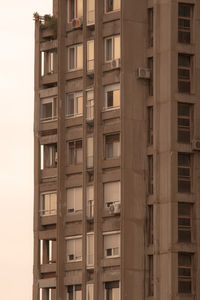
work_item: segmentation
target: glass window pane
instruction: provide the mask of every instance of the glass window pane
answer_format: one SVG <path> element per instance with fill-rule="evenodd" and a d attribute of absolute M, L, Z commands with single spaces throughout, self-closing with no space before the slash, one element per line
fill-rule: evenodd
<path fill-rule="evenodd" d="M 79 188 L 75 188 L 75 211 L 81 211 L 82 209 L 82 189 L 80 186 Z"/>
<path fill-rule="evenodd" d="M 78 148 L 76 152 L 77 155 L 76 159 L 76 163 L 82 163 L 83 159 L 83 153 L 82 148 Z"/>
<path fill-rule="evenodd" d="M 113 3 L 113 10 L 120 10 L 120 0 L 114 0 Z"/>
<path fill-rule="evenodd" d="M 81 18 L 83 15 L 83 0 L 77 0 L 77 18 Z"/>
<path fill-rule="evenodd" d="M 113 55 L 112 51 L 113 53 L 112 47 L 113 43 L 113 39 L 111 38 L 107 39 L 106 40 L 106 61 L 108 61 L 112 60 L 113 56 Z"/>
<path fill-rule="evenodd" d="M 120 90 L 116 90 L 114 91 L 113 92 L 113 106 L 118 106 L 116 107 L 120 106 Z"/>
<path fill-rule="evenodd" d="M 115 38 L 114 36 L 114 59 L 119 59 L 120 57 L 120 36 L 116 36 Z"/>
<path fill-rule="evenodd" d="M 82 69 L 83 67 L 83 47 L 82 45 L 78 45 L 77 48 L 77 69 Z"/>
<path fill-rule="evenodd" d="M 75 69 L 76 65 L 75 67 L 75 49 L 76 48 L 73 47 L 69 48 L 69 69 Z"/>
<path fill-rule="evenodd" d="M 120 295 L 119 288 L 113 288 L 112 291 L 112 300 L 120 300 Z"/>
<path fill-rule="evenodd" d="M 84 97 L 81 96 L 77 97 L 77 113 L 78 115 L 82 115 L 83 111 L 83 98 Z"/>

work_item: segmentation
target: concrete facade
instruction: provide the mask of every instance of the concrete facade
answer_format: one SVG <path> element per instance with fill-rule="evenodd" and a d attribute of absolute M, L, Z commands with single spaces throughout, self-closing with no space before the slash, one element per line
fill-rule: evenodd
<path fill-rule="evenodd" d="M 200 206 L 199 202 L 200 156 L 197 142 L 200 137 L 200 87 L 198 83 L 200 76 L 200 39 L 198 32 L 200 25 L 200 3 L 196 0 L 131 0 L 121 1 L 120 9 L 108 9 L 113 3 L 117 5 L 118 1 L 95 1 L 95 21 L 88 24 L 88 6 L 90 1 L 83 0 L 83 16 L 78 16 L 78 6 L 81 1 L 53 0 L 53 17 L 35 15 L 35 101 L 34 124 L 34 237 L 33 300 L 137 300 L 141 299 L 156 300 L 200 300 L 199 278 L 200 240 Z M 120 201 L 117 212 L 113 212 L 106 202 L 106 184 L 120 182 L 119 195 L 109 187 L 110 198 L 116 193 L 116 208 Z M 110 49 L 105 39 L 112 37 L 112 50 L 115 57 L 115 39 L 120 34 L 120 58 L 111 57 L 119 65 L 114 65 L 105 58 Z M 186 42 L 178 38 L 181 26 L 181 8 L 191 12 L 183 31 L 189 32 L 190 40 Z M 88 71 L 88 50 L 87 42 L 94 40 L 94 68 Z M 94 90 L 94 116 L 88 119 L 88 93 Z M 94 236 L 93 263 L 88 264 L 89 242 L 88 234 Z M 93 185 L 94 195 L 91 208 L 92 213 L 88 217 L 88 191 Z M 181 117 L 179 111 L 181 104 L 186 104 L 190 113 Z M 181 78 L 180 61 L 187 57 L 190 65 L 182 67 L 185 73 Z M 109 234 L 115 237 L 113 246 L 106 248 L 106 238 Z M 82 45 L 82 66 L 77 68 L 79 61 L 77 45 Z M 187 132 L 190 141 L 183 142 L 179 139 L 180 132 Z M 189 92 L 180 91 L 180 80 L 190 86 Z M 93 136 L 93 154 L 88 155 L 89 140 Z M 144 68 L 150 77 L 138 76 L 139 68 Z M 186 155 L 190 163 L 181 165 L 181 155 Z M 120 87 L 120 106 L 116 105 L 118 89 L 118 83 Z M 190 233 L 185 240 L 180 238 L 181 231 Z M 153 8 L 153 27 L 150 31 L 150 15 Z M 151 129 L 149 118 L 149 108 L 153 110 Z M 179 122 L 181 118 L 190 122 L 181 127 Z M 76 199 L 76 195 L 81 187 L 82 195 Z M 186 214 L 180 215 L 181 207 L 185 208 Z M 70 251 L 73 242 L 73 257 L 69 257 Z M 80 249 L 81 259 L 74 258 Z M 120 245 L 116 246 L 118 235 L 120 235 Z M 114 155 L 114 147 L 121 149 Z M 153 45 L 148 44 L 152 34 Z M 75 203 L 69 210 L 69 201 Z M 74 97 L 68 105 L 70 94 Z M 75 15 L 70 21 L 71 10 Z M 119 133 L 120 141 L 114 140 Z M 107 142 L 107 138 L 111 137 L 113 142 Z M 153 141 L 148 141 L 151 132 Z M 113 100 L 113 104 L 109 107 L 108 102 Z M 79 100 L 75 100 L 75 95 L 79 95 Z M 114 248 L 118 255 L 113 255 Z M 76 211 L 76 205 L 81 206 Z M 153 68 L 149 67 L 153 61 Z"/>

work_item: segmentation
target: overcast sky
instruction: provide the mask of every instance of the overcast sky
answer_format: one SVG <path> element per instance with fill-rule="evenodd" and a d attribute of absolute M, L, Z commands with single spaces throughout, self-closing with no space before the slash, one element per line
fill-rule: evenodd
<path fill-rule="evenodd" d="M 0 26 L 1 45 L 0 52 L 0 100 L 1 106 L 0 129 L 0 174 L 1 196 L 0 201 L 1 205 L 0 214 L 0 278 L 1 300 L 31 300 L 32 294 L 32 287 L 33 227 L 33 114 L 33 95 L 34 85 L 33 81 L 34 63 L 34 28 L 33 13 L 36 11 L 43 15 L 52 11 L 52 0 L 17 0 L 6 1 L 0 0 L 0 7 L 1 11 Z"/>

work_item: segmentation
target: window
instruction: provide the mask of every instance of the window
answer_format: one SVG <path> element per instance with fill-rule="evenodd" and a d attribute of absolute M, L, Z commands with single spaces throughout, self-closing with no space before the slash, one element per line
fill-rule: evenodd
<path fill-rule="evenodd" d="M 41 145 L 40 150 L 40 154 L 41 170 L 45 169 L 46 168 L 53 168 L 57 167 L 58 154 L 57 151 L 57 144 L 48 144 L 44 145 Z"/>
<path fill-rule="evenodd" d="M 192 204 L 186 203 L 178 203 L 178 241 L 181 242 L 191 242 L 192 236 Z"/>
<path fill-rule="evenodd" d="M 87 267 L 94 267 L 94 233 L 88 233 L 87 236 Z"/>
<path fill-rule="evenodd" d="M 149 272 L 149 277 L 148 294 L 149 296 L 153 296 L 154 294 L 154 283 L 153 272 L 154 274 L 153 267 L 153 255 L 148 255 Z"/>
<path fill-rule="evenodd" d="M 87 91 L 87 120 L 90 121 L 88 120 L 93 120 L 94 118 L 94 90 L 91 90 Z"/>
<path fill-rule="evenodd" d="M 77 187 L 75 188 L 71 188 L 67 189 L 67 213 L 77 213 L 82 211 L 82 187 Z"/>
<path fill-rule="evenodd" d="M 93 185 L 89 185 L 88 187 L 87 185 L 87 217 L 90 219 L 94 217 L 94 187 Z"/>
<path fill-rule="evenodd" d="M 82 237 L 80 236 L 72 237 L 67 238 L 67 262 L 73 262 L 82 261 Z"/>
<path fill-rule="evenodd" d="M 67 118 L 74 117 L 82 116 L 83 112 L 83 94 L 82 92 L 79 92 L 75 93 L 67 94 L 65 100 L 65 114 Z"/>
<path fill-rule="evenodd" d="M 149 244 L 153 244 L 153 205 L 148 205 L 148 242 Z"/>
<path fill-rule="evenodd" d="M 86 287 L 86 300 L 94 300 L 94 285 L 92 282 L 91 284 L 87 284 Z"/>
<path fill-rule="evenodd" d="M 105 282 L 105 300 L 120 300 L 121 298 L 120 299 L 120 294 L 119 281 L 114 281 L 110 282 Z"/>
<path fill-rule="evenodd" d="M 148 11 L 148 41 L 149 47 L 153 47 L 153 8 L 149 8 Z"/>
<path fill-rule="evenodd" d="M 83 68 L 83 45 L 81 44 L 77 44 L 79 45 L 75 45 L 68 48 L 68 70 L 71 71 L 81 69 Z"/>
<path fill-rule="evenodd" d="M 192 55 L 184 54 L 180 54 L 179 52 L 178 57 L 178 91 L 181 93 L 190 93 L 191 91 L 192 70 Z"/>
<path fill-rule="evenodd" d="M 108 13 L 118 11 L 120 10 L 120 0 L 105 0 L 105 12 Z"/>
<path fill-rule="evenodd" d="M 180 253 L 182 252 L 178 253 L 178 292 L 181 293 L 191 294 L 192 292 L 192 262 L 193 254 L 189 253 Z"/>
<path fill-rule="evenodd" d="M 119 108 L 120 106 L 120 84 L 114 84 L 112 85 L 106 86 L 104 89 L 104 109 L 106 110 L 115 108 Z"/>
<path fill-rule="evenodd" d="M 82 290 L 81 285 L 70 285 L 72 286 L 67 286 L 67 300 L 82 300 Z"/>
<path fill-rule="evenodd" d="M 82 18 L 83 16 L 83 0 L 68 0 L 68 22 L 72 22 L 73 18 L 74 19 Z"/>
<path fill-rule="evenodd" d="M 106 258 L 110 258 L 119 257 L 120 255 L 120 233 L 118 232 L 110 232 L 108 233 L 104 233 L 104 257 Z"/>
<path fill-rule="evenodd" d="M 56 97 L 48 97 L 50 98 L 45 98 L 41 99 L 40 106 L 40 120 L 43 121 L 50 121 L 54 119 L 56 119 L 57 115 L 57 109 L 56 105 L 57 99 Z"/>
<path fill-rule="evenodd" d="M 192 23 L 193 7 L 193 5 L 184 3 L 179 3 L 178 6 L 178 42 L 183 43 L 187 43 L 187 44 L 191 42 Z"/>
<path fill-rule="evenodd" d="M 188 153 L 178 153 L 178 192 L 186 193 L 190 193 L 191 191 L 191 155 Z"/>
<path fill-rule="evenodd" d="M 57 212 L 57 194 L 54 192 L 48 192 L 50 193 L 45 193 L 41 194 L 41 204 L 40 215 L 43 216 L 55 215 Z"/>
<path fill-rule="evenodd" d="M 87 0 L 87 25 L 93 25 L 95 22 L 95 0 Z"/>
<path fill-rule="evenodd" d="M 116 203 L 120 203 L 121 201 L 121 186 L 120 181 L 114 181 L 116 182 L 112 182 L 104 183 L 104 199 L 105 207 L 109 207 L 112 204 Z"/>
<path fill-rule="evenodd" d="M 87 168 L 92 168 L 93 166 L 93 137 L 88 137 L 87 140 Z"/>
<path fill-rule="evenodd" d="M 192 104 L 184 103 L 178 103 L 178 142 L 181 143 L 190 143 L 191 139 L 192 132 L 193 114 L 193 106 Z"/>
<path fill-rule="evenodd" d="M 91 41 L 87 41 L 87 71 L 89 72 L 94 71 L 94 40 L 89 40 Z"/>
<path fill-rule="evenodd" d="M 106 135 L 105 138 L 105 155 L 106 159 L 119 157 L 120 155 L 120 134 L 118 133 L 114 134 Z"/>
<path fill-rule="evenodd" d="M 153 155 L 149 155 L 148 158 L 148 192 L 149 194 L 153 194 Z"/>
<path fill-rule="evenodd" d="M 77 140 L 79 141 L 70 141 L 69 144 L 69 164 L 73 164 L 74 165 L 82 163 L 83 159 L 83 153 L 82 144 L 82 140 Z"/>
<path fill-rule="evenodd" d="M 48 264 L 55 263 L 56 261 L 56 241 L 54 240 L 40 240 L 40 264 Z"/>
<path fill-rule="evenodd" d="M 147 108 L 148 118 L 147 123 L 148 121 L 148 145 L 153 145 L 153 106 L 151 106 Z"/>
<path fill-rule="evenodd" d="M 153 96 L 153 57 L 149 57 L 151 58 L 148 58 L 148 68 L 150 69 L 150 73 L 149 86 L 149 96 Z"/>
<path fill-rule="evenodd" d="M 120 57 L 120 35 L 114 35 L 116 36 L 112 36 L 105 39 L 105 62 L 109 62 L 113 60 L 121 58 Z"/>
<path fill-rule="evenodd" d="M 53 51 L 51 51 L 41 52 L 41 76 L 42 76 L 55 73 L 56 67 L 56 58 L 57 54 L 55 50 Z"/>
<path fill-rule="evenodd" d="M 56 288 L 40 288 L 39 291 L 39 300 L 56 300 Z"/>

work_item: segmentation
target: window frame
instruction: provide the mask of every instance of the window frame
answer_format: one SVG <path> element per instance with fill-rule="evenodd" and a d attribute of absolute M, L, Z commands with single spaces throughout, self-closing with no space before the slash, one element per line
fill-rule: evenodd
<path fill-rule="evenodd" d="M 104 0 L 104 13 L 106 14 L 110 14 L 118 12 L 121 10 L 121 5 L 121 1 L 119 0 L 119 5 L 120 7 L 118 9 L 114 9 L 109 11 L 107 9 L 108 5 L 108 1 L 110 0 Z M 117 0 L 112 0 L 115 1 Z"/>
<path fill-rule="evenodd" d="M 119 294 L 118 292 L 119 296 L 118 299 L 120 300 L 121 298 L 121 282 L 118 280 L 114 280 L 116 281 L 108 281 L 104 282 L 104 299 L 106 300 L 110 300 L 110 294 L 107 298 L 107 291 L 105 290 L 111 290 L 111 296 L 112 300 L 115 300 L 114 297 L 112 290 L 115 288 L 107 289 L 106 287 L 106 284 L 117 283 L 118 281 L 118 288 L 115 289 L 118 289 L 119 290 Z"/>
<path fill-rule="evenodd" d="M 77 165 L 81 165 L 83 163 L 83 141 L 82 139 L 78 139 L 76 140 L 68 141 L 68 163 L 70 166 Z M 77 149 L 81 148 L 79 149 L 81 149 L 82 153 L 81 155 L 82 159 L 79 163 L 77 160 L 77 156 L 78 157 L 77 153 Z M 73 149 L 73 159 L 71 156 L 71 149 Z M 81 143 L 81 147 L 77 147 L 78 142 L 79 143 Z M 73 144 L 73 147 L 70 147 L 70 144 Z M 71 161 L 71 157 L 72 159 L 74 161 Z"/>
<path fill-rule="evenodd" d="M 103 111 L 108 111 L 113 110 L 120 109 L 121 95 L 120 87 L 120 83 L 117 83 L 113 84 L 104 86 L 104 96 Z M 117 106 L 108 106 L 108 92 L 113 92 L 115 91 L 119 91 L 119 105 Z"/>
<path fill-rule="evenodd" d="M 112 132 L 114 133 L 105 134 L 104 139 L 104 158 L 105 160 L 116 159 L 120 157 L 121 153 L 120 149 L 121 147 L 121 145 L 120 132 Z M 109 156 L 109 150 L 108 148 L 110 144 L 112 145 L 112 148 L 113 148 L 114 144 L 115 143 L 118 143 L 119 145 L 118 144 L 119 150 L 118 148 L 119 155 L 115 155 L 115 157 L 113 153 L 114 152 L 113 149 L 112 150 L 112 154 L 113 154 L 112 156 Z M 113 143 L 108 143 L 107 140 L 109 137 L 115 137 L 113 136 L 118 136 L 119 138 L 118 142 L 116 138 L 116 140 L 117 142 L 113 139 L 114 141 Z"/>
<path fill-rule="evenodd" d="M 153 195 L 154 191 L 154 159 L 153 155 L 149 155 L 147 156 L 148 158 L 148 193 L 149 195 Z"/>
<path fill-rule="evenodd" d="M 178 252 L 178 294 L 184 294 L 191 295 L 193 291 L 193 271 L 194 255 L 193 253 L 183 252 Z M 179 260 L 181 255 L 184 256 L 190 256 L 191 263 L 190 266 L 185 265 L 181 265 L 179 264 Z M 187 292 L 188 291 L 180 291 L 180 283 L 182 282 L 189 282 L 191 285 L 191 290 Z M 180 275 L 180 271 L 183 270 L 184 270 L 184 273 L 189 271 L 190 275 L 184 275 L 186 276 Z"/>
<path fill-rule="evenodd" d="M 105 38 L 104 41 L 104 54 L 105 52 L 104 59 L 105 63 L 109 63 L 113 61 L 113 60 L 117 60 L 121 58 L 121 38 L 120 34 L 115 34 L 117 35 L 113 35 Z M 115 57 L 115 39 L 116 39 L 119 38 L 120 49 L 120 53 L 119 57 Z M 110 40 L 111 40 L 111 59 L 107 59 L 107 41 Z"/>
<path fill-rule="evenodd" d="M 94 232 L 88 232 L 87 235 L 87 241 L 86 256 L 87 259 L 86 260 L 87 269 L 92 268 L 94 268 L 94 236 Z M 90 238 L 88 237 L 92 237 L 93 240 L 91 241 L 90 241 L 92 244 L 92 251 L 93 253 L 91 254 L 89 249 L 90 249 L 89 245 L 89 240 Z M 90 262 L 90 258 L 92 258 L 92 262 Z"/>
<path fill-rule="evenodd" d="M 154 32 L 153 28 L 154 24 L 154 11 L 153 7 L 149 7 L 151 8 L 148 8 L 148 45 L 151 49 L 153 47 L 154 41 Z"/>
<path fill-rule="evenodd" d="M 78 92 L 69 93 L 65 94 L 65 118 L 70 119 L 68 118 L 73 118 L 83 116 L 83 93 L 82 91 L 78 91 Z M 73 108 L 74 112 L 73 114 L 69 114 L 67 113 L 68 109 L 69 102 L 70 98 L 70 96 L 73 96 Z M 80 113 L 78 113 L 78 106 L 81 105 L 82 107 L 82 112 Z M 78 102 L 81 101 L 80 103 Z"/>
<path fill-rule="evenodd" d="M 194 120 L 193 117 L 194 108 L 194 104 L 183 102 L 178 102 L 177 105 L 177 142 L 179 143 L 188 144 L 192 141 L 193 133 L 193 124 Z M 182 105 L 187 105 L 188 107 L 188 116 L 187 116 L 183 114 L 179 113 L 180 107 Z M 184 141 L 178 136 L 183 132 L 188 132 L 189 137 L 188 140 L 189 141 Z M 184 127 L 183 123 L 181 126 L 181 119 L 183 122 L 183 120 L 187 121 L 188 120 L 189 125 L 187 126 L 185 125 Z"/>
<path fill-rule="evenodd" d="M 154 259 L 153 255 L 148 255 L 148 296 L 154 296 Z"/>
<path fill-rule="evenodd" d="M 192 40 L 193 24 L 193 16 L 194 4 L 188 3 L 179 2 L 178 4 L 178 43 L 185 44 L 191 44 Z M 180 15 L 180 10 L 181 6 L 188 7 L 189 7 L 190 13 L 189 12 L 190 16 L 189 17 L 183 16 Z M 185 40 L 180 38 L 180 33 L 188 33 L 189 35 L 189 42 L 186 41 L 186 38 Z M 189 27 L 185 26 L 180 26 L 180 22 L 179 21 L 183 21 L 185 23 L 184 21 L 189 21 L 190 25 Z"/>
<path fill-rule="evenodd" d="M 86 90 L 86 117 L 87 121 L 91 121 L 94 120 L 94 110 L 95 100 L 94 93 L 94 89 L 88 89 L 90 90 Z M 91 94 L 94 96 L 89 97 L 89 94 Z"/>
<path fill-rule="evenodd" d="M 84 69 L 83 68 L 83 43 L 78 43 L 80 44 L 75 44 L 70 46 L 69 45 L 67 49 L 68 55 L 68 72 L 76 71 Z M 78 53 L 77 48 L 81 46 L 82 48 L 82 58 L 81 65 L 79 68 L 77 65 L 78 59 L 77 61 L 78 55 Z M 71 63 L 70 62 L 70 49 L 74 49 L 74 62 L 75 66 L 72 68 L 70 68 Z"/>
<path fill-rule="evenodd" d="M 52 97 L 48 97 L 42 98 L 40 100 L 40 122 L 49 122 L 53 121 L 57 119 L 57 96 L 50 96 Z M 51 104 L 51 108 L 52 114 L 51 112 L 51 117 L 43 117 L 43 105 L 49 104 L 50 102 Z"/>
<path fill-rule="evenodd" d="M 72 287 L 72 296 L 73 300 L 77 300 L 76 297 L 77 299 L 76 295 L 76 291 L 81 291 L 81 300 L 82 298 L 82 284 L 76 284 L 72 285 L 67 285 L 66 291 L 67 289 L 67 300 L 70 300 L 69 292 L 68 291 L 69 287 Z M 76 289 L 76 287 L 80 287 L 80 289 Z"/>
<path fill-rule="evenodd" d="M 40 215 L 41 217 L 52 216 L 57 215 L 57 191 L 50 191 L 46 192 L 42 192 L 40 195 Z M 44 204 L 43 201 L 45 202 L 45 198 L 44 199 L 45 194 L 46 196 L 49 195 L 56 195 L 56 199 L 55 200 L 56 204 L 56 208 L 50 209 L 45 209 L 45 203 Z M 50 203 L 54 201 L 54 200 L 50 198 L 48 201 L 49 201 L 49 202 L 48 206 L 52 207 L 52 203 Z M 44 213 L 49 211 L 50 212 L 52 211 L 56 213 L 50 213 L 46 214 Z"/>
<path fill-rule="evenodd" d="M 193 207 L 193 203 L 183 202 L 178 202 L 178 242 L 181 243 L 191 243 L 193 240 Z M 182 205 L 188 206 L 188 215 L 184 214 L 182 214 L 179 212 L 181 208 L 181 204 Z M 190 236 L 189 240 L 183 240 L 180 236 L 180 234 L 183 232 L 189 232 Z M 183 224 L 185 225 L 181 224 L 183 219 L 184 220 L 186 220 L 186 222 L 189 221 L 188 224 L 190 225 Z M 183 223 L 185 223 L 184 221 Z"/>
<path fill-rule="evenodd" d="M 89 10 L 88 7 L 89 7 L 88 3 L 90 0 L 87 0 L 87 18 L 86 16 L 87 20 L 87 26 L 90 26 L 95 24 L 95 0 L 92 0 L 94 3 L 94 10 Z M 90 12 L 94 13 L 93 14 L 92 20 L 93 19 L 92 21 L 88 21 L 90 20 L 89 15 Z"/>
<path fill-rule="evenodd" d="M 83 187 L 81 186 L 77 186 L 75 187 L 71 187 L 66 189 L 67 203 L 67 215 L 71 215 L 75 214 L 82 213 L 83 209 Z M 73 209 L 73 211 L 69 211 L 68 205 L 69 197 L 68 199 L 69 195 L 68 194 L 69 190 L 73 191 L 73 200 L 72 198 L 73 206 L 74 211 Z M 81 199 L 79 200 L 77 199 L 76 194 L 77 189 L 81 190 Z M 80 209 L 76 209 L 77 205 L 77 201 L 78 203 L 80 200 Z"/>
<path fill-rule="evenodd" d="M 87 43 L 87 72 L 90 73 L 94 72 L 94 61 L 95 63 L 94 54 L 94 48 L 95 42 L 94 44 L 94 39 L 90 40 L 88 40 Z M 89 51 L 90 53 L 89 49 L 89 45 L 92 44 L 93 44 L 93 52 L 92 50 L 93 58 L 91 59 L 89 59 Z M 89 67 L 90 63 L 92 64 L 92 67 Z"/>
<path fill-rule="evenodd" d="M 94 283 L 87 283 L 86 286 L 86 300 L 94 300 Z M 89 291 L 90 288 L 88 287 L 92 287 L 92 299 L 90 298 Z"/>
<path fill-rule="evenodd" d="M 103 185 L 103 191 L 104 205 L 106 210 L 108 210 L 110 206 L 111 205 L 116 203 L 119 204 L 121 203 L 121 182 L 120 180 L 116 180 L 114 181 L 104 182 Z M 119 200 L 117 201 L 106 201 L 105 196 L 105 185 L 109 184 L 113 184 L 111 183 L 119 183 Z"/>
<path fill-rule="evenodd" d="M 193 62 L 194 56 L 193 54 L 179 53 L 178 54 L 178 92 L 180 93 L 187 94 L 191 94 L 192 89 L 193 71 Z M 181 57 L 188 57 L 189 59 L 189 66 L 188 66 L 181 64 L 180 65 L 179 57 L 181 60 Z M 180 74 L 181 70 L 183 73 L 184 71 L 188 73 L 188 77 L 186 74 L 185 76 Z M 188 84 L 188 86 L 182 86 L 182 84 Z"/>
<path fill-rule="evenodd" d="M 74 0 L 74 6 L 73 10 L 74 12 L 74 16 L 72 19 L 70 15 L 71 5 L 72 0 L 68 0 L 67 7 L 67 20 L 70 25 L 72 23 L 74 19 L 82 19 L 83 17 L 83 0 L 79 0 L 82 1 L 82 15 L 80 16 L 78 16 L 77 9 L 78 6 L 77 3 L 78 0 Z"/>
<path fill-rule="evenodd" d="M 192 171 L 193 173 L 192 164 L 192 154 L 187 152 L 178 152 L 178 161 L 177 165 L 178 177 L 178 192 L 181 193 L 189 193 L 189 195 L 192 191 Z M 189 160 L 189 165 L 184 165 L 180 164 L 179 166 L 179 155 L 183 155 L 187 156 L 188 162 Z M 190 182 L 188 191 L 184 190 L 184 191 L 180 189 L 180 186 L 179 186 L 181 182 Z M 189 175 L 188 176 L 180 174 L 182 168 L 183 171 L 184 169 L 189 171 Z"/>
<path fill-rule="evenodd" d="M 149 146 L 152 145 L 153 145 L 153 133 L 154 125 L 153 127 L 154 117 L 154 111 L 153 106 L 148 106 L 147 109 L 147 124 L 148 122 L 147 131 L 147 142 Z"/>
<path fill-rule="evenodd" d="M 87 185 L 86 192 L 86 200 L 87 204 L 86 209 L 87 210 L 86 214 L 88 219 L 93 219 L 94 217 L 94 186 L 92 183 L 91 185 Z M 92 197 L 93 196 L 91 200 L 89 196 L 90 194 L 90 193 L 89 189 L 92 188 L 92 195 L 93 193 Z"/>
<path fill-rule="evenodd" d="M 83 252 L 82 254 L 83 246 L 83 239 L 82 235 L 76 235 L 74 236 L 67 237 L 65 238 L 66 242 L 66 249 L 67 263 L 71 263 L 78 262 L 82 261 L 83 257 Z M 81 241 L 81 256 L 80 258 L 75 256 L 76 252 L 76 241 L 79 240 Z M 67 245 L 68 241 L 72 241 L 74 242 L 73 249 L 73 253 L 68 254 L 67 251 Z M 75 257 L 73 259 L 69 259 L 69 256 L 72 255 Z"/>
<path fill-rule="evenodd" d="M 104 254 L 104 259 L 119 258 L 121 255 L 121 232 L 119 231 L 111 231 L 107 232 L 104 232 L 102 233 L 103 235 Z M 118 239 L 119 237 L 119 243 L 118 247 L 110 248 L 105 248 L 105 237 L 114 236 L 116 235 Z M 111 250 L 111 255 L 107 255 L 107 250 Z M 116 254 L 114 254 L 115 249 L 117 249 L 118 253 Z"/>

